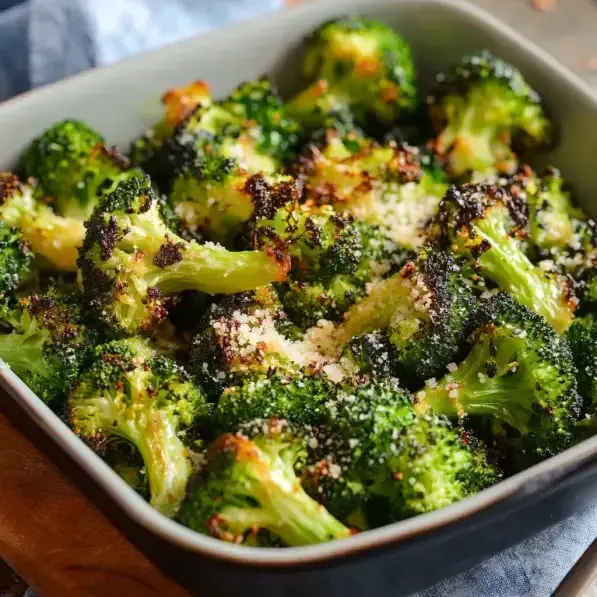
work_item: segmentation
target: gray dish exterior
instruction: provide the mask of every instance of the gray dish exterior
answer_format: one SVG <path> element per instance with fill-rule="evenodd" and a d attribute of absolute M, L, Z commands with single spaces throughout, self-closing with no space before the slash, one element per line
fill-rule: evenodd
<path fill-rule="evenodd" d="M 226 544 L 193 532 L 159 515 L 78 439 L 7 367 L 0 367 L 0 382 L 14 400 L 5 406 L 37 442 L 77 481 L 94 501 L 138 547 L 194 594 L 235 595 L 333 596 L 406 595 L 460 571 L 597 501 L 597 436 L 561 454 L 449 508 L 329 544 L 300 548 L 266 550 Z M 359 13 L 377 17 L 394 26 L 412 44 L 424 89 L 430 84 L 434 73 L 471 51 L 488 48 L 518 66 L 542 95 L 561 132 L 557 148 L 546 159 L 558 165 L 573 184 L 583 207 L 597 216 L 594 158 L 597 154 L 597 101 L 589 88 L 548 56 L 476 7 L 450 0 L 319 0 L 125 61 L 113 67 L 97 69 L 0 104 L 0 169 L 13 167 L 26 144 L 50 123 L 65 117 L 85 118 L 112 142 L 124 146 L 160 116 L 159 97 L 163 90 L 199 77 L 210 82 L 216 95 L 224 94 L 240 82 L 269 72 L 284 93 L 300 86 L 296 60 L 302 38 L 322 21 L 336 16 Z"/>

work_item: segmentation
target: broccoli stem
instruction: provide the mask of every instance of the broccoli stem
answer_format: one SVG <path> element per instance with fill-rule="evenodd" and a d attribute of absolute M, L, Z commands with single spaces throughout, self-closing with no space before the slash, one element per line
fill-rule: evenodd
<path fill-rule="evenodd" d="M 320 543 L 350 535 L 350 530 L 337 520 L 321 505 L 310 497 L 304 490 L 294 472 L 292 464 L 278 454 L 267 454 L 262 451 L 262 458 L 243 460 L 246 474 L 242 477 L 248 482 L 238 490 L 260 503 L 260 508 L 246 508 L 228 507 L 220 512 L 218 516 L 224 516 L 230 530 L 240 535 L 249 528 L 266 528 L 278 536 L 290 546 L 296 546 Z M 264 460 L 268 461 L 270 467 L 264 466 Z"/>
<path fill-rule="evenodd" d="M 497 214 L 488 214 L 488 216 L 475 224 L 475 228 L 481 237 L 489 242 L 492 247 L 481 255 L 478 261 L 485 275 L 494 281 L 502 290 L 510 293 L 521 303 L 544 317 L 558 332 L 563 333 L 572 322 L 573 313 L 563 295 L 562 286 L 535 267 L 522 251 L 519 242 L 510 236 L 510 230 L 504 219 Z"/>
<path fill-rule="evenodd" d="M 220 514 L 226 518 L 228 526 L 232 532 L 238 531 L 239 536 L 249 528 L 265 528 L 279 537 L 289 546 L 311 545 L 349 536 L 351 531 L 337 520 L 322 506 L 309 497 L 303 490 L 290 487 L 282 489 L 276 485 L 272 486 L 267 484 L 261 492 L 260 501 L 267 499 L 266 510 L 262 508 L 255 508 L 251 509 L 230 507 L 224 509 Z"/>
<path fill-rule="evenodd" d="M 176 420 L 172 420 L 147 403 L 147 373 L 139 371 L 130 382 L 129 392 L 130 396 L 125 404 L 122 399 L 98 396 L 87 399 L 85 403 L 77 406 L 77 419 L 84 420 L 87 413 L 95 428 L 104 430 L 108 434 L 125 439 L 137 448 L 143 460 L 150 488 L 150 503 L 164 515 L 171 517 L 175 515 L 184 499 L 187 481 L 191 471 L 187 450 L 176 433 Z"/>
<path fill-rule="evenodd" d="M 273 256 L 265 252 L 252 251 L 230 252 L 221 247 L 202 245 L 192 242 L 186 244 L 180 260 L 161 269 L 155 284 L 167 295 L 187 290 L 195 290 L 211 294 L 225 294 L 247 291 L 274 281 L 282 281 L 285 277 L 287 267 Z"/>
<path fill-rule="evenodd" d="M 455 371 L 447 375 L 435 385 L 429 385 L 417 394 L 416 410 L 423 412 L 430 408 L 437 413 L 452 417 L 477 416 L 491 416 L 512 426 L 522 433 L 528 433 L 528 423 L 533 411 L 533 406 L 537 401 L 533 378 L 521 369 L 522 365 L 517 360 L 517 354 L 524 346 L 524 339 L 510 337 L 504 338 L 497 336 L 476 345 L 466 358 Z"/>
<path fill-rule="evenodd" d="M 140 421 L 142 427 L 130 420 L 124 427 L 124 437 L 136 446 L 142 456 L 149 482 L 151 497 L 150 502 L 158 511 L 169 517 L 174 516 L 178 510 L 185 494 L 187 482 L 191 472 L 191 467 L 187 450 L 177 435 L 175 427 L 163 414 L 155 411 L 146 413 L 144 420 Z"/>

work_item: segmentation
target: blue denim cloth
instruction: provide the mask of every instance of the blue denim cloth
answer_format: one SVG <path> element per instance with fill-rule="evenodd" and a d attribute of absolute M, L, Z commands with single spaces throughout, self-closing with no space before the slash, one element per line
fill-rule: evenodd
<path fill-rule="evenodd" d="M 31 0 L 0 13 L 0 99 L 39 85 L 53 81 L 95 65 L 108 64 L 142 51 L 197 34 L 235 19 L 240 19 L 281 6 L 282 0 L 129 0 Z M 443 582 L 421 593 L 416 597 L 440 597 L 446 595 L 462 597 L 545 597 L 551 593 L 573 564 L 597 535 L 597 507 L 593 507 L 582 514 L 558 524 L 518 546 L 496 556 L 466 572 Z M 4 7 L 11 0 L 3 0 Z"/>
<path fill-rule="evenodd" d="M 0 12 L 0 100 L 22 92 L 30 87 L 29 56 L 28 38 L 30 7 L 26 4 L 19 4 Z"/>

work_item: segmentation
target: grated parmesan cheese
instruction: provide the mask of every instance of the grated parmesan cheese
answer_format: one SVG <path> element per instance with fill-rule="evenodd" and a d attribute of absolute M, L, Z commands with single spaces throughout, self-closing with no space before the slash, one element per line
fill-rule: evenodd
<path fill-rule="evenodd" d="M 437 196 L 420 194 L 417 183 L 410 182 L 385 191 L 378 189 L 368 201 L 362 202 L 348 203 L 347 207 L 356 218 L 373 224 L 377 224 L 389 238 L 398 243 L 409 248 L 415 249 L 421 246 L 424 242 L 423 228 L 426 223 L 435 213 L 440 200 Z"/>
<path fill-rule="evenodd" d="M 302 340 L 291 340 L 278 331 L 270 311 L 257 309 L 252 315 L 236 311 L 230 317 L 213 322 L 213 330 L 234 356 L 231 367 L 239 371 L 246 370 L 258 364 L 267 369 L 278 364 L 280 359 L 299 368 L 311 368 L 320 370 L 333 382 L 339 382 L 351 373 L 349 365 L 346 361 L 340 362 L 335 356 L 337 350 L 334 344 L 334 323 L 327 321 L 320 321 L 316 327 L 309 329 Z"/>

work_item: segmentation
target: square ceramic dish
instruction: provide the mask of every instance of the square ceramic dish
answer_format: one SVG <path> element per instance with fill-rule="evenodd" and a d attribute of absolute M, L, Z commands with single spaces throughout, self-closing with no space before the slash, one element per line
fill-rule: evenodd
<path fill-rule="evenodd" d="M 195 533 L 158 514 L 117 476 L 104 462 L 87 448 L 6 366 L 0 372 L 0 383 L 29 418 L 84 470 L 84 474 L 107 494 L 120 511 L 119 526 L 172 576 L 195 593 L 219 595 L 350 596 L 407 594 L 466 568 L 597 500 L 597 436 L 563 453 L 474 496 L 442 510 L 355 536 L 346 540 L 310 547 L 269 550 L 227 544 Z M 217 96 L 225 93 L 241 82 L 269 72 L 284 93 L 299 87 L 297 56 L 302 38 L 320 23 L 332 17 L 360 13 L 380 19 L 395 27 L 413 47 L 423 89 L 427 87 L 436 71 L 457 61 L 464 53 L 487 48 L 519 67 L 543 97 L 562 134 L 558 146 L 550 157 L 572 183 L 584 208 L 597 216 L 597 183 L 594 160 L 597 155 L 597 100 L 588 87 L 548 56 L 489 15 L 472 6 L 449 0 L 317 0 L 120 63 L 113 67 L 96 70 L 26 94 L 0 105 L 0 170 L 12 167 L 29 141 L 51 123 L 67 116 L 86 119 L 112 142 L 125 146 L 160 115 L 159 96 L 164 89 L 198 78 L 208 80 Z"/>

